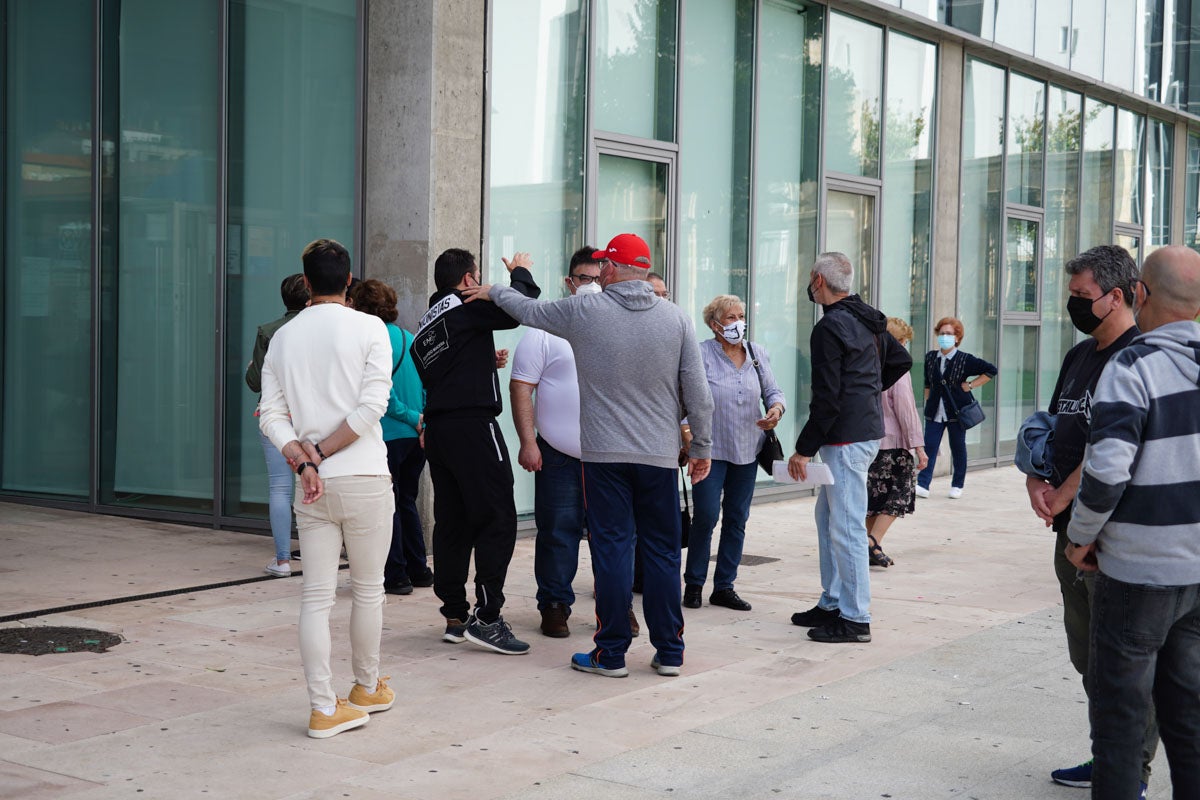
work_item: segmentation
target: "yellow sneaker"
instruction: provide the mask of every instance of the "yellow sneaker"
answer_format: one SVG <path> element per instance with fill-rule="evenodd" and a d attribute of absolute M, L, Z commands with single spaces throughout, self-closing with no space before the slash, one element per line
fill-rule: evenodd
<path fill-rule="evenodd" d="M 327 715 L 315 709 L 311 710 L 308 732 L 308 737 L 320 739 L 332 737 L 342 732 L 365 725 L 369 720 L 369 716 L 366 712 L 350 707 L 345 699 L 338 698 L 335 713 L 331 715 Z"/>
<path fill-rule="evenodd" d="M 390 680 L 390 676 L 385 676 L 378 679 L 374 693 L 368 693 L 363 686 L 356 683 L 349 693 L 348 704 L 350 708 L 366 712 L 381 712 L 390 709 L 394 703 L 395 699 L 394 691 L 389 688 L 386 682 Z"/>

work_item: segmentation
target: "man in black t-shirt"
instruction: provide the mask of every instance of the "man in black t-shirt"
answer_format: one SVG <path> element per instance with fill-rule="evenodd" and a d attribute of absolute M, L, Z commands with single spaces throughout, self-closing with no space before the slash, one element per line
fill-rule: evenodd
<path fill-rule="evenodd" d="M 1084 453 L 1090 434 L 1092 397 L 1101 374 L 1109 359 L 1138 335 L 1132 308 L 1134 283 L 1138 280 L 1138 268 L 1127 251 L 1116 245 L 1102 245 L 1082 253 L 1065 265 L 1069 277 L 1067 310 L 1075 327 L 1090 337 L 1072 348 L 1065 356 L 1048 409 L 1054 417 L 1052 465 L 1053 473 L 1048 482 L 1034 476 L 1027 477 L 1027 488 L 1033 510 L 1056 534 L 1053 560 L 1064 603 L 1064 619 L 1070 660 L 1081 676 L 1087 676 L 1089 645 L 1091 577 L 1085 578 L 1064 556 L 1072 503 L 1080 483 Z M 1091 782 L 1091 761 L 1078 766 L 1052 771 L 1051 778 L 1064 786 L 1089 787 Z M 1149 779 L 1149 766 L 1159 742 L 1154 718 L 1149 719 L 1144 746 L 1143 784 Z"/>

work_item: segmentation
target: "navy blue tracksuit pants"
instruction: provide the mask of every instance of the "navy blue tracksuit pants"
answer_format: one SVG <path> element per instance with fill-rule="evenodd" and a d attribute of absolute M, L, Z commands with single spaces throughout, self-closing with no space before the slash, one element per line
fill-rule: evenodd
<path fill-rule="evenodd" d="M 681 535 L 680 506 L 675 469 L 625 463 L 583 463 L 584 498 L 595 585 L 595 600 L 598 625 L 592 653 L 598 663 L 607 668 L 622 667 L 632 638 L 628 615 L 632 599 L 632 577 L 635 535 L 644 555 L 643 613 L 651 641 L 662 665 L 681 665 L 684 651 L 680 585 L 680 555 Z"/>

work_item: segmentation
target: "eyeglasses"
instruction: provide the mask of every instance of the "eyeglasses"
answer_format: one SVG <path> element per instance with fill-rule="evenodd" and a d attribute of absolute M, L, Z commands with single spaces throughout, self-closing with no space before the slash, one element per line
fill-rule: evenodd
<path fill-rule="evenodd" d="M 669 300 L 671 296 L 671 291 L 665 290 L 660 292 L 656 291 L 654 293 L 657 297 Z"/>
<path fill-rule="evenodd" d="M 595 276 L 578 274 L 568 276 L 578 284 L 586 285 L 600 280 L 600 276 Z"/>
<path fill-rule="evenodd" d="M 1149 299 L 1152 293 L 1147 284 L 1143 280 L 1139 279 L 1135 279 L 1135 283 L 1141 285 L 1144 291 L 1146 299 Z"/>

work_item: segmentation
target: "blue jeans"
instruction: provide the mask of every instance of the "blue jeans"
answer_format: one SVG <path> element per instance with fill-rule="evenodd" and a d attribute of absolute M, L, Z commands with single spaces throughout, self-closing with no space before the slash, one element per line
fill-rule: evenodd
<path fill-rule="evenodd" d="M 821 459 L 832 473 L 834 484 L 822 486 L 818 494 L 815 517 L 818 536 L 820 577 L 823 591 L 817 606 L 827 610 L 838 610 L 842 618 L 856 623 L 869 623 L 870 588 L 867 534 L 865 524 L 867 505 L 867 473 L 879 448 L 878 440 L 840 445 L 827 445 L 820 448 Z"/>
<path fill-rule="evenodd" d="M 928 459 L 927 467 L 919 472 L 917 482 L 920 487 L 928 489 L 931 483 L 944 430 L 948 434 L 952 460 L 952 475 L 951 486 L 960 488 L 964 486 L 967 464 L 966 431 L 957 421 L 937 422 L 927 419 L 925 423 L 924 438 L 924 445 Z"/>
<path fill-rule="evenodd" d="M 1159 733 L 1168 758 L 1174 798 L 1200 798 L 1200 660 L 1200 585 L 1162 586 L 1127 584 L 1100 573 L 1094 583 L 1092 603 L 1090 664 L 1087 678 L 1094 758 L 1092 798 L 1137 798 L 1143 765 L 1143 737 L 1152 702 L 1158 714 Z"/>
<path fill-rule="evenodd" d="M 732 589 L 736 580 L 738 567 L 742 556 L 746 523 L 748 519 L 758 468 L 757 462 L 741 465 L 721 460 L 712 460 L 710 474 L 693 488 L 693 508 L 684 580 L 687 586 L 703 586 L 706 580 L 711 547 L 711 538 L 720 513 L 721 530 L 713 584 L 714 590 Z"/>
<path fill-rule="evenodd" d="M 607 669 L 625 666 L 625 656 L 632 639 L 629 621 L 635 531 L 644 562 L 643 611 L 650 638 L 662 665 L 682 665 L 684 642 L 679 578 L 681 533 L 680 508 L 676 469 L 625 463 L 590 463 L 583 464 L 585 506 L 595 585 L 595 599 L 598 627 L 594 637 L 593 657 Z"/>
<path fill-rule="evenodd" d="M 584 514 L 581 465 L 580 461 L 555 449 L 539 436 L 536 441 L 542 456 L 542 469 L 535 473 L 535 503 L 534 510 L 536 527 L 534 575 L 537 585 L 537 607 L 542 611 L 555 601 L 570 608 L 575 599 L 572 584 L 577 571 L 580 541 L 584 535 Z"/>
<path fill-rule="evenodd" d="M 274 543 L 276 560 L 291 560 L 291 550 L 292 506 L 293 502 L 295 478 L 282 453 L 275 447 L 267 436 L 260 431 L 260 439 L 264 452 L 268 473 L 268 495 L 269 517 Z"/>

